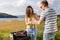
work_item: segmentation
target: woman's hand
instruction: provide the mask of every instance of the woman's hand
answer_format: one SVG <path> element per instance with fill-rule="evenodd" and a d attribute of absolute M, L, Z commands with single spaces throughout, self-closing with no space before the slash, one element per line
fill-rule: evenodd
<path fill-rule="evenodd" d="M 25 24 L 31 25 L 32 22 L 30 21 L 27 23 Z"/>
<path fill-rule="evenodd" d="M 36 21 L 36 24 L 40 24 L 39 21 Z"/>

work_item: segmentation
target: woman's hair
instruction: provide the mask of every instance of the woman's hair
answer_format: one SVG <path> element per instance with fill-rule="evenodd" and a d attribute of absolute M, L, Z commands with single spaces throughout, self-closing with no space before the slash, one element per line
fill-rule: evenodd
<path fill-rule="evenodd" d="M 26 11 L 26 16 L 30 18 L 32 14 L 33 16 L 34 13 L 33 8 L 31 6 L 27 6 Z M 30 10 L 31 9 L 33 10 Z M 31 13 L 31 11 L 32 11 L 32 12 Z"/>

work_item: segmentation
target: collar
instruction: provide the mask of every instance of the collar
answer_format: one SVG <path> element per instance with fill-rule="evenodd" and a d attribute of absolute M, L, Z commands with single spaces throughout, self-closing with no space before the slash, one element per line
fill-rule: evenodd
<path fill-rule="evenodd" d="M 43 11 L 46 12 L 50 9 L 48 8 Z"/>

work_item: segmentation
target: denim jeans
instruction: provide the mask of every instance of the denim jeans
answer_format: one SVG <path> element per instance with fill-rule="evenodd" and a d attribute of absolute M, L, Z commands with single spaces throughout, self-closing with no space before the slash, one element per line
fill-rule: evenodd
<path fill-rule="evenodd" d="M 37 29 L 35 28 L 28 28 L 30 29 L 26 29 L 28 37 L 29 36 L 31 35 L 32 39 L 33 40 L 37 39 L 36 38 L 37 33 Z"/>
<path fill-rule="evenodd" d="M 43 40 L 55 40 L 55 38 L 56 32 L 51 32 L 53 33 L 44 33 L 43 36 Z"/>

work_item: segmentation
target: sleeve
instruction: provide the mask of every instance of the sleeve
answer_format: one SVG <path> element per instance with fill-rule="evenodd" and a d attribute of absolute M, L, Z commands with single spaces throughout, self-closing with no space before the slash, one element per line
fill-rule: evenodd
<path fill-rule="evenodd" d="M 43 12 L 41 12 L 40 17 L 40 18 L 44 19 L 46 17 L 47 13 Z"/>

